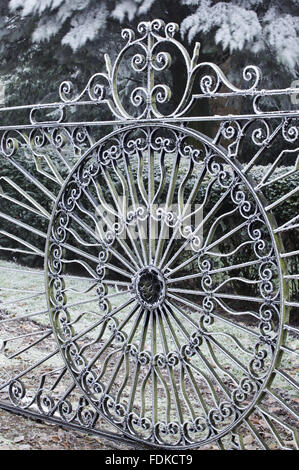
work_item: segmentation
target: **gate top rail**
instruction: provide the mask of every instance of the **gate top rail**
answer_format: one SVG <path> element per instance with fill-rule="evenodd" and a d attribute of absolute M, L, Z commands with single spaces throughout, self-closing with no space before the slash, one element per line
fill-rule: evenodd
<path fill-rule="evenodd" d="M 132 123 L 132 120 L 151 123 L 157 121 L 182 123 L 196 121 L 248 120 L 259 118 L 290 118 L 298 116 L 299 109 L 284 109 L 269 111 L 262 109 L 261 101 L 264 97 L 279 96 L 290 96 L 298 94 L 298 88 L 272 89 L 268 90 L 259 88 L 262 76 L 259 66 L 249 65 L 244 68 L 242 74 L 243 80 L 250 85 L 246 88 L 239 88 L 232 84 L 224 74 L 219 66 L 211 62 L 198 62 L 200 45 L 197 41 L 194 47 L 192 57 L 182 43 L 174 38 L 180 27 L 174 23 L 165 24 L 162 20 L 157 19 L 150 22 L 141 22 L 137 28 L 137 39 L 134 31 L 130 29 L 123 29 L 121 35 L 126 43 L 112 64 L 109 54 L 105 54 L 105 72 L 100 72 L 93 74 L 81 92 L 76 93 L 72 82 L 67 80 L 61 83 L 59 89 L 60 101 L 48 103 L 6 107 L 0 108 L 0 113 L 29 109 L 29 125 L 0 126 L 0 130 L 49 126 L 66 126 L 66 109 L 73 106 L 105 105 L 111 113 L 112 119 L 83 123 L 89 125 L 107 125 Z M 239 96 L 252 98 L 252 112 L 238 114 L 191 116 L 187 114 L 199 99 L 207 98 L 226 98 Z M 183 59 L 185 67 L 185 82 L 181 99 L 172 112 L 162 112 L 160 106 L 170 102 L 172 95 L 171 87 L 166 83 L 158 83 L 156 78 L 159 73 L 165 72 L 170 68 L 172 60 L 171 54 L 165 49 L 169 46 L 176 49 Z M 121 69 L 130 59 L 130 69 L 140 77 L 140 84 L 132 89 L 130 96 L 130 108 L 136 109 L 136 113 L 124 106 L 121 100 L 118 81 Z M 57 118 L 43 121 L 36 118 L 39 110 L 56 110 L 60 114 Z M 194 86 L 197 79 L 201 93 L 194 93 Z M 68 126 L 79 126 L 81 122 L 67 122 Z"/>

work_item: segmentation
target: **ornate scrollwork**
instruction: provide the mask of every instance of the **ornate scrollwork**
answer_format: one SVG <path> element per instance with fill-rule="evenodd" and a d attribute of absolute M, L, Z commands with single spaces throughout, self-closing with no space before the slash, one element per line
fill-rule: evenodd
<path fill-rule="evenodd" d="M 191 134 L 199 140 L 202 151 L 195 155 L 188 141 L 189 130 L 164 125 L 163 129 L 150 126 L 133 129 L 121 129 L 94 146 L 79 163 L 66 182 L 54 209 L 48 244 L 48 278 L 51 319 L 61 352 L 74 378 L 97 411 L 124 432 L 160 445 L 193 445 L 196 441 L 205 442 L 230 431 L 256 401 L 272 369 L 280 334 L 280 271 L 267 219 L 262 206 L 240 171 L 220 150 L 198 134 Z M 91 277 L 93 285 L 82 293 L 95 293 L 95 324 L 84 331 L 80 326 L 82 316 L 72 312 L 67 292 L 73 290 L 65 273 L 72 251 L 85 258 L 75 260 Z M 238 334 L 238 323 L 227 320 L 226 315 L 236 317 L 249 314 L 256 324 L 254 329 L 248 329 L 249 345 L 243 343 Z M 173 390 L 180 394 L 187 409 L 194 410 L 191 414 L 184 412 L 184 421 L 177 420 L 172 403 Z M 193 214 L 204 212 L 195 224 L 186 221 L 186 204 L 192 194 L 197 206 L 192 207 Z M 194 193 L 188 179 L 206 178 L 203 192 Z M 182 179 L 175 179 L 163 188 L 166 176 L 176 174 L 181 165 L 184 172 Z M 84 252 L 73 244 L 84 239 L 83 231 L 90 235 Z M 249 261 L 240 265 L 237 261 L 238 253 L 247 248 Z M 226 374 L 232 380 L 229 389 L 220 383 L 219 373 Z M 160 398 L 167 410 L 166 420 L 158 420 Z M 250 312 L 236 305 L 236 300 L 252 303 Z M 224 335 L 232 345 L 230 350 L 223 347 L 220 340 Z M 220 327 L 222 320 L 231 323 L 231 330 L 223 331 Z M 155 389 L 150 408 L 147 398 L 148 388 Z M 192 261 L 193 275 L 188 275 L 183 269 Z M 168 245 L 164 246 L 163 231 L 170 231 Z M 153 172 L 155 159 L 159 162 L 156 180 Z M 187 279 L 192 279 L 193 290 L 185 286 Z M 121 305 L 114 300 L 119 296 L 126 300 Z M 153 238 L 157 223 L 159 227 L 157 239 Z M 204 398 L 197 382 L 206 390 Z M 143 67 L 141 58 L 136 60 L 138 66 Z M 238 295 L 232 294 L 230 289 L 238 289 Z M 243 295 L 245 287 L 252 294 Z M 106 375 L 114 363 L 119 364 Z M 116 292 L 113 285 L 122 287 Z M 228 137 L 234 132 L 227 129 Z M 173 205 L 175 197 L 179 205 Z"/>
<path fill-rule="evenodd" d="M 68 104 L 74 104 L 85 98 L 98 103 L 105 103 L 117 119 L 141 119 L 182 116 L 191 108 L 195 100 L 202 97 L 220 96 L 221 87 L 225 87 L 234 93 L 255 94 L 261 78 L 261 72 L 257 66 L 246 66 L 243 71 L 243 79 L 251 85 L 247 88 L 242 89 L 235 86 L 228 80 L 218 66 L 209 62 L 198 63 L 199 43 L 195 44 L 192 58 L 185 48 L 175 37 L 179 29 L 178 25 L 174 23 L 165 24 L 162 20 L 154 20 L 150 22 L 141 22 L 137 28 L 137 38 L 134 30 L 124 29 L 121 34 L 126 43 L 113 64 L 107 54 L 105 56 L 106 72 L 94 74 L 81 92 L 75 93 L 73 84 L 69 81 L 62 82 L 59 91 L 62 102 Z M 161 73 L 170 68 L 172 63 L 170 51 L 174 47 L 182 57 L 186 73 L 186 82 L 179 102 L 172 111 L 162 111 L 161 105 L 171 102 L 172 92 L 168 84 L 158 82 Z M 130 66 L 133 73 L 137 74 L 140 84 L 131 90 L 130 97 L 130 105 L 136 112 L 130 111 L 128 106 L 124 106 L 121 101 L 118 83 L 121 68 L 123 61 L 127 61 L 130 56 Z M 201 94 L 193 94 L 194 81 L 198 81 Z M 260 113 L 255 98 L 255 112 Z"/>

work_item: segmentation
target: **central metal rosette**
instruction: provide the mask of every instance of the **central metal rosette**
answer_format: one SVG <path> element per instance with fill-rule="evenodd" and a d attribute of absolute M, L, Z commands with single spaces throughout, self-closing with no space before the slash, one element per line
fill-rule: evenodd
<path fill-rule="evenodd" d="M 163 276 L 159 270 L 153 266 L 147 266 L 139 271 L 132 281 L 132 290 L 136 295 L 137 300 L 141 305 L 147 309 L 152 310 L 156 309 L 161 306 L 165 297 L 166 291 L 165 284 L 165 280 Z"/>
<path fill-rule="evenodd" d="M 56 202 L 48 232 L 46 265 L 48 302 L 51 322 L 62 357 L 85 396 L 99 413 L 126 435 L 160 446 L 194 446 L 211 442 L 232 431 L 256 403 L 261 395 L 274 367 L 282 329 L 283 303 L 283 283 L 275 241 L 267 215 L 250 182 L 236 163 L 227 158 L 223 151 L 201 134 L 171 125 L 139 125 L 114 132 L 94 145 L 77 164 L 66 181 Z M 190 137 L 196 145 L 191 146 Z"/>

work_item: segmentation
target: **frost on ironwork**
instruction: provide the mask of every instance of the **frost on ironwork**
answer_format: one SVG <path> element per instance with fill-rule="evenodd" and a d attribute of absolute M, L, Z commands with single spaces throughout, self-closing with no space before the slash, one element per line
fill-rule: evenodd
<path fill-rule="evenodd" d="M 235 86 L 215 63 L 198 61 L 199 44 L 195 44 L 191 56 L 178 39 L 178 25 L 157 20 L 140 23 L 136 31 L 122 30 L 123 47 L 114 61 L 106 54 L 105 69 L 93 75 L 82 89 L 78 91 L 68 79 L 60 84 L 57 102 L 21 107 L 28 110 L 28 124 L 1 127 L 0 220 L 0 265 L 2 301 L 0 323 L 1 353 L 0 404 L 3 408 L 117 438 L 165 448 L 205 447 L 216 444 L 220 448 L 262 448 L 298 448 L 296 398 L 298 388 L 292 363 L 298 356 L 298 327 L 294 319 L 298 303 L 298 246 L 290 245 L 298 229 L 298 215 L 290 210 L 298 193 L 298 111 L 290 99 L 298 89 L 263 89 L 261 72 L 257 66 L 246 66 L 240 73 L 242 85 Z M 203 100 L 216 101 L 230 98 L 248 102 L 247 111 L 239 114 L 204 113 Z M 97 106 L 106 110 L 106 120 L 73 122 L 71 107 Z M 177 54 L 183 59 L 181 95 L 175 95 L 166 74 Z M 124 63 L 138 78 L 131 86 L 128 100 L 118 90 Z M 289 108 L 269 109 L 265 97 L 289 98 Z M 209 136 L 193 128 L 202 123 L 209 123 Z M 44 270 L 22 266 L 28 259 L 37 266 L 42 259 Z"/>

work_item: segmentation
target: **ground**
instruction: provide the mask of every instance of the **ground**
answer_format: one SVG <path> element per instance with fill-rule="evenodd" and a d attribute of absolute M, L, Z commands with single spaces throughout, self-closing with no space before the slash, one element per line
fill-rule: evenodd
<path fill-rule="evenodd" d="M 19 416 L 0 409 L 0 451 L 3 450 L 128 450 L 132 448 L 127 445 L 100 437 L 71 430 L 66 430 L 56 425 L 45 423 L 39 423 L 23 416 Z"/>
<path fill-rule="evenodd" d="M 0 273 L 0 285 L 7 287 L 7 291 L 1 293 L 1 297 L 6 304 L 5 308 L 0 309 L 0 339 L 13 338 L 17 337 L 18 344 L 10 351 L 10 342 L 0 355 L 0 383 L 7 380 L 5 371 L 14 376 L 17 370 L 22 370 L 23 360 L 25 369 L 33 362 L 37 362 L 56 347 L 54 338 L 48 338 L 34 347 L 34 337 L 30 337 L 37 329 L 43 331 L 48 327 L 48 318 L 46 308 L 37 297 L 26 299 L 18 303 L 14 303 L 15 293 L 13 289 L 15 284 L 26 292 L 33 288 L 43 290 L 36 280 L 40 278 L 38 270 L 30 270 L 32 277 L 17 271 L 13 271 L 13 276 L 7 276 L 6 269 L 11 266 L 2 262 L 3 269 Z M 0 409 L 0 450 L 126 450 L 139 448 L 137 444 L 131 445 L 117 441 L 109 440 L 99 436 L 73 430 L 65 430 L 56 425 L 38 422 L 4 411 Z M 284 356 L 280 367 L 296 382 L 299 369 L 298 364 L 298 339 L 295 334 L 290 334 L 287 339 L 286 346 L 295 353 L 295 359 L 289 356 Z M 288 403 L 295 411 L 299 411 L 299 399 L 298 394 L 289 383 L 277 377 L 272 384 L 273 391 Z M 277 449 L 281 446 L 263 419 L 256 411 L 250 419 L 260 436 L 266 440 L 269 449 Z M 56 355 L 31 373 L 26 374 L 26 384 L 28 388 L 36 384 L 40 375 L 50 372 L 54 369 L 64 365 L 60 355 Z M 270 396 L 262 400 L 265 408 L 294 429 L 297 422 L 293 415 L 289 415 L 284 407 L 272 397 Z M 294 441 L 294 436 L 289 430 L 278 425 L 277 430 L 286 449 L 295 448 L 299 444 Z M 244 445 L 246 449 L 257 449 L 259 445 L 248 431 L 241 429 L 242 434 L 244 430 Z M 44 308 L 46 313 L 37 317 L 16 321 L 6 321 L 33 311 L 43 311 Z M 62 381 L 56 388 L 58 394 L 63 392 L 70 384 Z M 3 388 L 1 392 L 1 399 L 6 403 L 10 403 L 7 393 L 7 389 Z M 19 349 L 25 351 L 8 360 L 8 355 Z M 239 340 L 245 345 L 247 340 L 246 335 L 240 333 Z M 207 445 L 205 449 L 217 449 L 217 445 Z M 223 326 L 223 333 L 227 333 L 227 327 Z M 27 351 L 28 342 L 33 345 Z M 236 376 L 238 371 L 235 367 L 234 372 Z M 206 393 L 203 384 L 202 392 Z M 77 397 L 73 397 L 75 404 Z M 80 393 L 76 388 L 76 394 Z"/>

